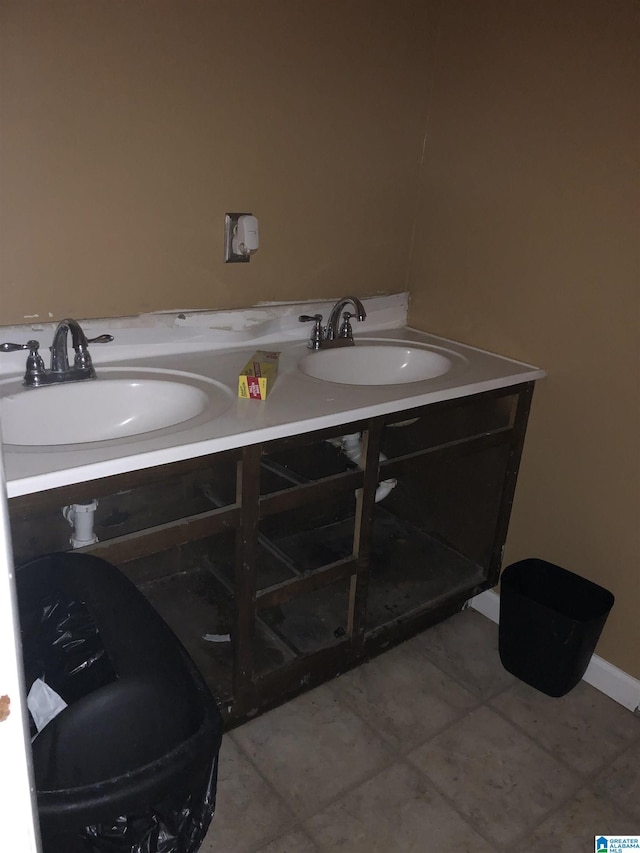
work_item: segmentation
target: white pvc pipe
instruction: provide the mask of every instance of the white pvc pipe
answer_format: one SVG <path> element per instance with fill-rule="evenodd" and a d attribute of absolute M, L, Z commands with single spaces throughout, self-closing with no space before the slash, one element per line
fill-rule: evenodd
<path fill-rule="evenodd" d="M 93 544 L 99 540 L 94 531 L 94 515 L 98 505 L 97 499 L 90 502 L 79 504 L 74 504 L 63 507 L 62 512 L 64 517 L 73 529 L 70 539 L 70 543 L 74 549 L 84 547 Z"/>
<path fill-rule="evenodd" d="M 397 478 L 389 478 L 378 483 L 375 495 L 375 502 L 378 503 L 388 496 L 392 489 L 396 487 L 397 483 Z"/>
<path fill-rule="evenodd" d="M 360 434 L 356 433 L 342 436 L 341 441 L 343 451 L 350 460 L 360 467 L 362 451 L 361 440 Z"/>
<path fill-rule="evenodd" d="M 343 435 L 338 441 L 348 459 L 361 467 L 362 447 L 360 433 Z M 376 490 L 375 497 L 375 502 L 378 503 L 388 496 L 391 491 L 397 484 L 397 479 L 393 478 L 389 478 L 379 483 Z M 386 461 L 386 457 L 383 453 L 379 453 L 379 462 Z"/>

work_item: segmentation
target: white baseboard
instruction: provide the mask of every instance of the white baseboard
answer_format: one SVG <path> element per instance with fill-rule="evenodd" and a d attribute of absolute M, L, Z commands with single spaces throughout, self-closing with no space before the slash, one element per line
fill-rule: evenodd
<path fill-rule="evenodd" d="M 497 624 L 499 620 L 500 599 L 498 594 L 492 590 L 486 590 L 468 601 L 470 606 Z"/>
<path fill-rule="evenodd" d="M 640 681 L 614 666 L 594 653 L 591 659 L 583 680 L 631 711 L 636 711 L 640 706 Z M 488 590 L 471 599 L 468 604 L 483 615 L 495 622 L 499 622 L 500 599 L 498 594 L 492 590 Z"/>

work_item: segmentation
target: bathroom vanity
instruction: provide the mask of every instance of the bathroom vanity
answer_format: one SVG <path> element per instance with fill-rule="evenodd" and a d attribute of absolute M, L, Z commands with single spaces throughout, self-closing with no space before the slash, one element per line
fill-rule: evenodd
<path fill-rule="evenodd" d="M 371 348 L 364 361 L 382 382 L 374 385 L 349 356 L 335 360 L 342 376 L 314 359 L 289 314 L 238 345 L 195 325 L 177 341 L 163 330 L 164 343 L 128 343 L 128 335 L 113 331 L 116 347 L 97 350 L 95 388 L 104 377 L 160 374 L 215 385 L 215 416 L 197 413 L 185 421 L 132 436 L 67 444 L 5 445 L 15 563 L 71 546 L 62 507 L 97 500 L 94 523 L 98 541 L 83 548 L 115 564 L 132 578 L 180 637 L 205 676 L 230 726 L 328 679 L 459 610 L 468 599 L 497 582 L 535 379 L 544 375 L 541 370 L 399 326 L 376 321 L 374 309 L 366 335 L 357 333 L 353 351 Z M 281 351 L 280 375 L 266 402 L 236 399 L 237 373 L 257 347 Z M 399 350 L 434 353 L 449 366 L 436 376 L 393 382 Z M 0 383 L 0 414 L 3 388 L 19 395 L 10 377 Z M 21 392 L 36 395 L 60 389 Z"/>

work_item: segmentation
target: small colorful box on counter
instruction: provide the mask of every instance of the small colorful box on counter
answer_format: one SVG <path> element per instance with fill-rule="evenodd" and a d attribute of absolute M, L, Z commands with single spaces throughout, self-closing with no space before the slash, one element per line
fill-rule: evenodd
<path fill-rule="evenodd" d="M 277 375 L 280 352 L 257 350 L 239 375 L 238 396 L 245 399 L 265 400 L 275 381 Z"/>

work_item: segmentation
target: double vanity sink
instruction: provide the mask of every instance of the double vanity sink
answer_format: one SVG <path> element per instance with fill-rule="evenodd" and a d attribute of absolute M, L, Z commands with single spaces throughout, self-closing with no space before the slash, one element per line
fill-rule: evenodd
<path fill-rule="evenodd" d="M 152 368 L 104 367 L 93 381 L 67 382 L 39 389 L 19 388 L 17 379 L 0 382 L 0 420 L 5 444 L 22 447 L 41 447 L 101 442 L 125 438 L 131 439 L 171 427 L 202 424 L 216 419 L 232 405 L 233 395 L 228 386 L 203 375 Z M 307 353 L 301 357 L 297 366 L 300 373 L 317 380 L 343 385 L 380 386 L 424 382 L 449 373 L 453 367 L 468 364 L 460 355 L 449 351 L 446 355 L 432 346 L 393 340 L 387 341 L 365 338 L 352 346 Z"/>
<path fill-rule="evenodd" d="M 89 381 L 67 382 L 40 388 L 24 388 L 18 366 L 24 363 L 23 354 L 11 354 L 13 373 L 0 378 L 0 410 L 9 496 L 20 495 L 103 476 L 185 459 L 408 408 L 534 380 L 545 374 L 539 369 L 399 325 L 389 329 L 388 314 L 378 323 L 374 306 L 364 323 L 357 323 L 354 345 L 313 351 L 307 347 L 306 331 L 293 312 L 267 324 L 267 334 L 235 333 L 242 343 L 235 345 L 234 335 L 196 326 L 178 330 L 118 329 L 98 328 L 115 332 L 113 343 L 91 348 L 97 377 Z M 281 352 L 278 376 L 266 402 L 237 399 L 238 372 L 257 348 Z"/>
<path fill-rule="evenodd" d="M 94 537 L 76 531 L 82 548 L 120 567 L 139 587 L 175 631 L 203 673 L 229 724 L 236 723 L 326 680 L 459 610 L 469 598 L 497 583 L 534 381 L 545 374 L 536 368 L 408 328 L 402 296 L 367 300 L 365 322 L 354 323 L 353 343 L 332 336 L 319 342 L 317 314 L 313 335 L 297 321 L 302 305 L 256 308 L 239 321 L 235 314 L 151 318 L 136 325 L 87 324 L 89 335 L 114 335 L 108 345 L 90 346 L 96 377 L 69 383 L 35 358 L 34 340 L 29 341 L 29 358 L 43 387 L 24 388 L 25 353 L 13 349 L 0 356 L 0 413 L 14 555 L 17 563 L 69 548 L 69 513 L 92 512 Z M 279 373 L 265 401 L 238 398 L 238 375 L 256 350 L 279 351 Z M 311 309 L 326 316 L 331 306 L 315 304 Z"/>

